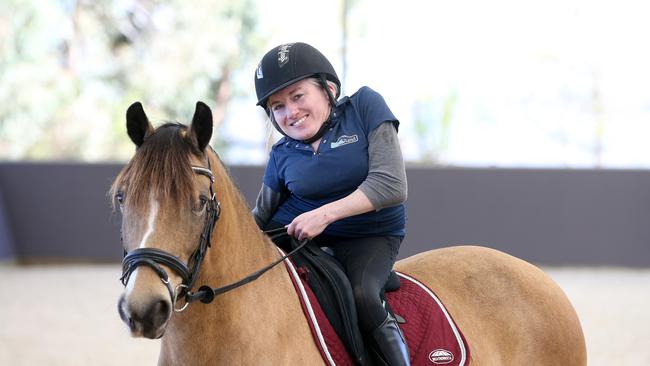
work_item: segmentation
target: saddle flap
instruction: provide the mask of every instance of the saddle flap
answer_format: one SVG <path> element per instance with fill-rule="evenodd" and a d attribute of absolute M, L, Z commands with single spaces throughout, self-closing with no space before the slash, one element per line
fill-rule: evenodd
<path fill-rule="evenodd" d="M 306 268 L 307 272 L 306 280 L 317 299 L 328 320 L 348 351 L 357 362 L 362 365 L 367 363 L 367 357 L 363 340 L 358 324 L 356 307 L 351 286 L 344 271 L 338 262 L 314 243 L 308 243 L 302 250 L 293 255 L 292 260 L 298 268 Z"/>

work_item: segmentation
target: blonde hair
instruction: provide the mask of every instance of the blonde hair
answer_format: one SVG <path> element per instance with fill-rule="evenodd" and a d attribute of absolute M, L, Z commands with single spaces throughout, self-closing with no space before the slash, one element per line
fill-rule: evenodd
<path fill-rule="evenodd" d="M 339 93 L 339 89 L 337 84 L 329 80 L 326 80 L 328 87 L 332 87 L 333 91 L 332 95 L 336 100 L 336 97 Z M 308 81 L 324 89 L 320 79 L 313 77 L 309 78 L 308 77 Z"/>

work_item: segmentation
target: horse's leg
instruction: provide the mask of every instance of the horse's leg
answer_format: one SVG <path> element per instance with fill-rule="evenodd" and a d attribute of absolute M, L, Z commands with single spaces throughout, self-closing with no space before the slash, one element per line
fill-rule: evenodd
<path fill-rule="evenodd" d="M 466 337 L 470 346 L 472 363 L 478 365 L 586 365 L 586 350 L 582 329 L 574 309 L 561 289 L 539 269 L 519 259 L 491 249 L 476 247 L 453 247 L 426 252 L 399 262 L 397 268 L 419 279 L 432 289 L 445 304 Z"/>

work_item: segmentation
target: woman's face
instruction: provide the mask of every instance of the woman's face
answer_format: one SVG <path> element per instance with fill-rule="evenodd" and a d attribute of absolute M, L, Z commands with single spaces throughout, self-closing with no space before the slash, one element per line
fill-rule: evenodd
<path fill-rule="evenodd" d="M 305 140 L 310 138 L 316 134 L 329 115 L 330 106 L 328 97 L 325 91 L 319 86 L 309 79 L 303 79 L 275 93 L 269 97 L 268 104 L 277 123 L 286 135 L 297 140 Z"/>

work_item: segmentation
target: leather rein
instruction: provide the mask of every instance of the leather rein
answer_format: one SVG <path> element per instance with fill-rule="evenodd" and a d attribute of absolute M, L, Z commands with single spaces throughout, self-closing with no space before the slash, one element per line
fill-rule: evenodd
<path fill-rule="evenodd" d="M 211 246 L 211 239 L 214 227 L 220 216 L 221 211 L 220 204 L 213 189 L 214 179 L 208 159 L 208 168 L 194 166 L 190 168 L 196 173 L 207 177 L 211 180 L 210 189 L 211 197 L 206 204 L 206 217 L 197 248 L 190 257 L 187 264 L 178 257 L 165 251 L 155 248 L 139 248 L 127 253 L 125 249 L 122 264 L 122 275 L 120 280 L 125 287 L 133 271 L 140 266 L 148 266 L 156 272 L 169 291 L 173 310 L 181 313 L 192 302 L 199 301 L 205 304 L 211 303 L 215 297 L 251 282 L 255 280 L 278 264 L 291 256 L 307 244 L 308 240 L 303 240 L 294 250 L 259 270 L 248 275 L 240 280 L 224 286 L 215 288 L 205 285 L 201 286 L 196 292 L 191 292 L 207 251 Z M 184 281 L 173 289 L 168 274 L 161 265 L 167 266 L 179 275 Z M 286 235 L 286 227 L 264 232 L 272 238 L 279 236 Z M 176 305 L 181 298 L 186 301 L 180 309 Z"/>

